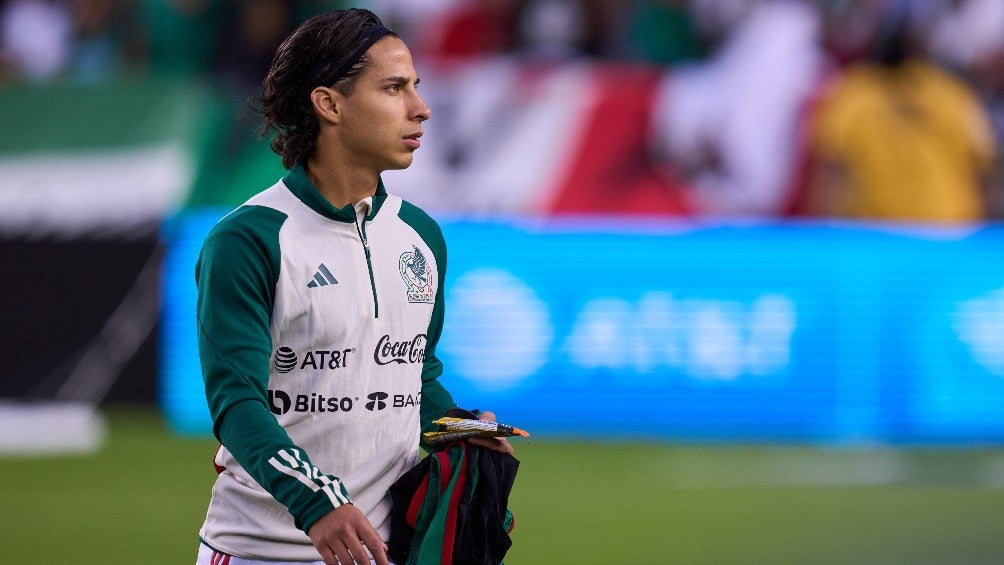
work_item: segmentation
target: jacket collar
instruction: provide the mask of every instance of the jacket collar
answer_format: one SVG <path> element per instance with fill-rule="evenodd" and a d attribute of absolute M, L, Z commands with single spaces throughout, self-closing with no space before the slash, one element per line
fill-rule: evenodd
<path fill-rule="evenodd" d="M 324 217 L 333 220 L 343 222 L 356 222 L 356 217 L 355 207 L 352 203 L 340 208 L 336 208 L 327 199 L 323 197 L 307 176 L 303 164 L 299 163 L 286 174 L 282 181 L 297 198 L 314 211 Z M 378 182 L 369 213 L 365 219 L 371 220 L 375 217 L 387 197 L 387 193 L 383 183 L 382 178 L 378 178 Z"/>

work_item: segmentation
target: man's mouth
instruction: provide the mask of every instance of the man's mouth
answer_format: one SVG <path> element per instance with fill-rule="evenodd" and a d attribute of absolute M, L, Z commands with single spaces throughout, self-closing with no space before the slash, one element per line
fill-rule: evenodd
<path fill-rule="evenodd" d="M 414 149 L 420 148 L 421 143 L 419 139 L 423 134 L 422 132 L 418 132 L 413 134 L 407 135 L 403 137 L 405 144 Z"/>

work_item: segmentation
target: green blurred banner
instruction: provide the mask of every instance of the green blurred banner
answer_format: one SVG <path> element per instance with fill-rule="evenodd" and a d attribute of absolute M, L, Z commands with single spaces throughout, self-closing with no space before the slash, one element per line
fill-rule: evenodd
<path fill-rule="evenodd" d="M 153 79 L 94 85 L 51 84 L 44 86 L 25 85 L 0 89 L 0 177 L 0 232 L 8 234 L 74 236 L 87 233 L 127 233 L 156 231 L 162 218 L 188 203 L 222 204 L 239 202 L 281 174 L 281 166 L 264 141 L 258 141 L 251 116 L 240 108 L 245 102 L 198 81 Z"/>

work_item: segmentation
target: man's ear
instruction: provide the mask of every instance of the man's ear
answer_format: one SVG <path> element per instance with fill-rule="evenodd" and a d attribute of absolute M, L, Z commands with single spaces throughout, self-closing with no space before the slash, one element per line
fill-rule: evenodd
<path fill-rule="evenodd" d="M 342 98 L 339 93 L 330 88 L 322 86 L 318 86 L 311 91 L 310 96 L 313 107 L 316 114 L 320 120 L 329 122 L 335 124 L 339 123 L 341 116 L 341 110 L 340 103 Z"/>

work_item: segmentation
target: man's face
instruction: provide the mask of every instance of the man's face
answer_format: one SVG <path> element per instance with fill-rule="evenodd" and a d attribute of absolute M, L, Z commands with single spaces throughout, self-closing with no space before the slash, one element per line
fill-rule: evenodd
<path fill-rule="evenodd" d="M 410 51 L 398 37 L 388 36 L 376 42 L 366 53 L 370 63 L 366 71 L 358 78 L 351 95 L 341 98 L 342 119 L 338 129 L 340 139 L 352 156 L 354 165 L 372 169 L 378 173 L 386 170 L 406 168 L 413 162 L 413 152 L 421 145 L 418 138 L 422 133 L 422 122 L 430 117 L 431 111 L 418 93 L 416 86 L 419 81 L 414 68 Z"/>

